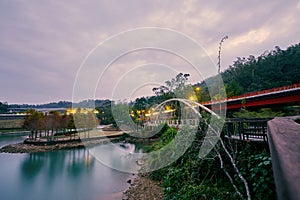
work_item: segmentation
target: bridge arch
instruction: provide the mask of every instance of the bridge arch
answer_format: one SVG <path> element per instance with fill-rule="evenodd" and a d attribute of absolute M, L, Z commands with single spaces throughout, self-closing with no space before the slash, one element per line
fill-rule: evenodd
<path fill-rule="evenodd" d="M 207 123 L 208 127 L 206 131 L 206 135 L 204 139 L 201 147 L 199 152 L 199 156 L 200 158 L 204 158 L 214 147 L 219 140 L 222 129 L 225 122 L 225 115 L 226 112 L 219 111 L 224 114 L 224 116 L 218 114 L 201 104 L 197 102 L 187 99 L 176 98 L 172 98 L 172 99 L 165 100 L 165 101 L 156 106 L 154 110 L 159 110 L 160 114 L 163 107 L 167 102 L 177 101 L 181 103 L 190 108 L 198 117 L 203 119 L 203 117 L 199 111 L 195 107 L 195 105 L 200 108 L 211 114 L 210 122 L 209 123 L 204 119 L 205 123 Z M 225 106 L 221 108 L 225 109 Z"/>
<path fill-rule="evenodd" d="M 194 101 L 187 99 L 175 98 L 170 99 L 166 100 L 155 107 L 155 109 L 158 109 L 159 108 L 166 103 L 173 101 L 178 101 L 182 103 L 183 103 L 190 108 L 197 114 L 201 117 L 202 117 L 201 114 L 190 104 L 194 104 L 198 106 L 204 110 L 208 112 L 218 118 L 220 118 L 220 116 L 213 111 L 201 104 L 195 101 Z"/>

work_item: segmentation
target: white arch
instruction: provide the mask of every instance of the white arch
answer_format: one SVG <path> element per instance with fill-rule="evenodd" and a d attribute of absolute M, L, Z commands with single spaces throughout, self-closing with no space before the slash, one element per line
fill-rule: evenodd
<path fill-rule="evenodd" d="M 216 118 L 211 118 L 210 123 L 211 124 L 207 124 L 208 126 L 207 133 L 204 139 L 201 147 L 199 153 L 199 158 L 203 158 L 213 149 L 216 144 L 220 139 L 220 135 L 225 119 L 208 108 L 197 102 L 186 99 L 174 98 L 164 101 L 154 108 L 156 109 L 160 109 L 161 112 L 161 106 L 168 102 L 174 101 L 178 101 L 185 104 L 186 105 L 190 108 L 201 118 L 202 118 L 202 116 L 199 111 L 194 108 L 195 107 L 190 104 L 194 104 L 198 106 L 204 110 L 208 112 L 213 116 Z"/>
<path fill-rule="evenodd" d="M 168 102 L 174 101 L 178 101 L 183 103 L 193 110 L 195 113 L 201 117 L 202 117 L 200 113 L 191 105 L 192 104 L 190 103 L 195 104 L 201 108 L 205 110 L 219 119 L 221 119 L 221 117 L 217 114 L 208 108 L 201 104 L 197 102 L 191 100 L 178 98 L 174 98 L 166 100 L 155 107 L 155 110 L 159 108 L 164 104 Z"/>

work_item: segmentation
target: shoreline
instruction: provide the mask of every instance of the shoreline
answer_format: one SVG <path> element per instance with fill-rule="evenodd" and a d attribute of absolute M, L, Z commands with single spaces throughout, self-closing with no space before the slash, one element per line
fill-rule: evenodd
<path fill-rule="evenodd" d="M 26 136 L 31 132 L 29 131 L 10 131 L 6 132 L 0 132 L 0 136 Z"/>
<path fill-rule="evenodd" d="M 120 139 L 118 138 L 105 139 L 101 138 L 103 139 L 95 139 L 87 141 L 88 140 L 82 141 L 72 141 L 64 143 L 60 143 L 48 145 L 41 145 L 27 144 L 23 142 L 19 143 L 11 144 L 9 144 L 5 146 L 0 149 L 0 153 L 34 153 L 51 151 L 72 149 L 89 147 L 94 145 L 120 141 Z"/>
<path fill-rule="evenodd" d="M 0 153 L 34 153 L 51 151 L 65 149 L 80 148 L 84 148 L 84 145 L 80 142 L 74 142 L 66 144 L 61 144 L 49 145 L 41 146 L 29 144 L 22 143 L 10 144 L 5 146 L 0 149 Z"/>
<path fill-rule="evenodd" d="M 138 199 L 149 200 L 160 200 L 164 199 L 163 188 L 160 184 L 162 182 L 158 182 L 151 179 L 147 173 L 139 173 L 133 180 L 131 179 L 126 182 L 131 181 L 129 184 L 130 184 L 129 188 L 125 191 L 124 190 L 122 200 L 134 200 Z"/>

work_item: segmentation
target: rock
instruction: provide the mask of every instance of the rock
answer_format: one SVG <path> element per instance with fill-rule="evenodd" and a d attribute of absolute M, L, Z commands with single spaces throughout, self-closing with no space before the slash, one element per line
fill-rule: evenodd
<path fill-rule="evenodd" d="M 159 186 L 159 183 L 150 179 L 147 174 L 143 173 L 145 174 L 139 174 L 134 181 L 132 185 L 124 194 L 127 198 L 125 199 L 132 200 L 141 199 L 145 200 L 164 199 L 164 197 L 161 186 Z"/>
<path fill-rule="evenodd" d="M 140 159 L 136 161 L 137 165 L 141 166 L 144 165 L 144 161 L 141 159 Z"/>

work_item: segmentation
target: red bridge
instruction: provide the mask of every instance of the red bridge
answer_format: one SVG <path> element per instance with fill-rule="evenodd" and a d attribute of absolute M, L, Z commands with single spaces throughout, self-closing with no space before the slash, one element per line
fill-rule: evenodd
<path fill-rule="evenodd" d="M 259 107 L 277 105 L 283 105 L 288 103 L 299 104 L 300 104 L 300 83 L 296 84 L 294 84 L 289 86 L 285 86 L 277 88 L 244 94 L 243 95 L 227 98 L 225 101 L 227 104 L 227 110 L 235 109 L 239 109 L 244 107 L 248 108 L 255 107 Z M 221 102 L 223 103 L 224 101 L 225 100 L 221 101 L 214 101 L 201 103 L 204 105 L 208 107 L 210 107 Z"/>

